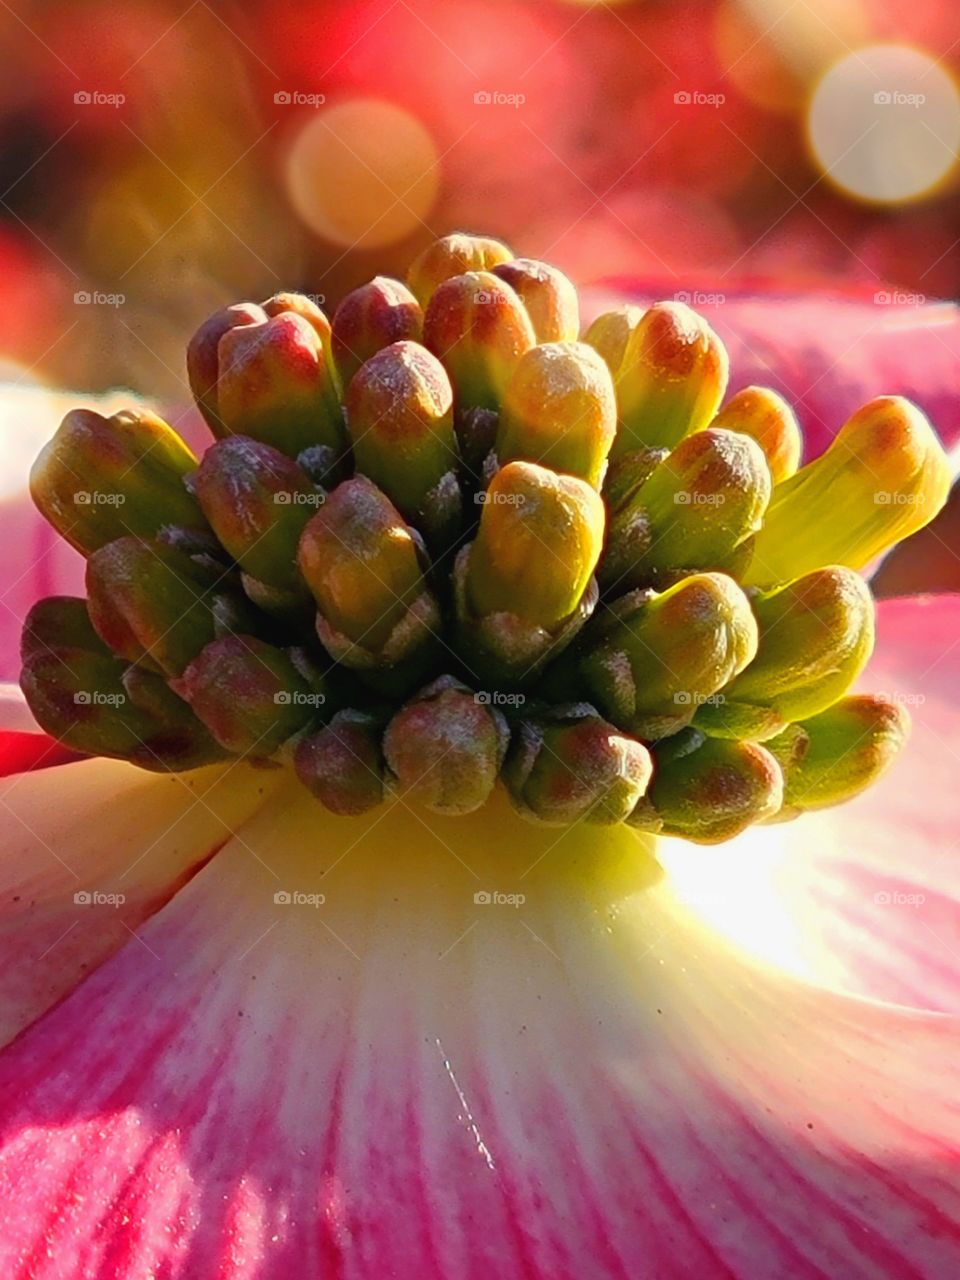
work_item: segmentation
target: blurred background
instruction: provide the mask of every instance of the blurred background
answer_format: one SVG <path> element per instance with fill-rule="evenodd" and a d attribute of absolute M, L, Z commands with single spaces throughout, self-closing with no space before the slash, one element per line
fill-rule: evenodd
<path fill-rule="evenodd" d="M 954 5 L 942 0 L 638 0 L 634 3 L 482 0 L 237 0 L 0 0 L 0 360 L 3 375 L 95 390 L 120 385 L 164 399 L 183 399 L 183 343 L 194 326 L 220 303 L 295 287 L 333 305 L 347 290 L 374 273 L 399 274 L 429 239 L 456 228 L 487 232 L 564 268 L 580 285 L 637 278 L 664 296 L 696 290 L 706 299 L 744 289 L 826 289 L 888 308 L 910 308 L 960 290 L 958 183 L 960 37 Z"/>

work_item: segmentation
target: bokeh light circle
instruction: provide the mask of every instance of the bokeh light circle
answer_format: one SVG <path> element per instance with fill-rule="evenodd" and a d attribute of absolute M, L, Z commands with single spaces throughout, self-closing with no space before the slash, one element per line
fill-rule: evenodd
<path fill-rule="evenodd" d="M 400 241 L 423 223 L 436 200 L 440 179 L 438 151 L 427 129 L 410 113 L 386 101 L 358 98 L 318 110 L 297 135 L 286 158 L 286 183 L 291 202 L 302 220 L 320 236 L 346 248 L 375 249 Z"/>
<path fill-rule="evenodd" d="M 956 167 L 960 136 L 960 93 L 948 72 L 930 55 L 907 46 L 887 44 L 861 48 L 835 63 L 819 82 L 811 99 L 808 121 L 810 146 L 825 175 L 843 190 L 868 201 L 899 204 L 932 193 Z"/>

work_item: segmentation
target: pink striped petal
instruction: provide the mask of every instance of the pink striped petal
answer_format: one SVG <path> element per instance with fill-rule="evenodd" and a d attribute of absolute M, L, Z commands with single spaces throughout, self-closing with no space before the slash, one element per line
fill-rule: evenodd
<path fill-rule="evenodd" d="M 688 902 L 746 947 L 812 980 L 871 997 L 936 1010 L 960 1011 L 960 851 L 958 847 L 957 800 L 960 763 L 960 594 L 881 601 L 877 651 L 859 686 L 905 703 L 914 725 L 908 745 L 887 776 L 876 787 L 848 805 L 805 816 L 797 822 L 753 832 L 725 847 L 711 868 L 698 853 L 675 842 L 663 844 L 663 858 Z"/>
<path fill-rule="evenodd" d="M 6 1042 L 74 987 L 86 974 L 136 936 L 136 931 L 227 839 L 232 829 L 260 804 L 275 784 L 274 776 L 242 766 L 217 766 L 177 777 L 152 775 L 117 761 L 88 760 L 0 779 L 0 1043 Z"/>
<path fill-rule="evenodd" d="M 690 283 L 653 286 L 650 282 L 622 281 L 613 289 L 589 291 L 584 308 L 590 317 L 624 300 L 685 297 L 706 316 L 728 346 L 731 367 L 730 394 L 750 384 L 771 385 L 794 405 L 805 436 L 805 461 L 819 455 L 852 412 L 878 394 L 902 394 L 912 399 L 926 412 L 948 445 L 960 440 L 960 309 L 949 303 L 907 306 L 876 303 L 872 289 L 858 296 L 816 294 L 790 295 L 772 291 L 736 292 L 717 281 L 700 294 L 690 291 Z M 698 303 L 700 297 L 724 299 L 720 304 Z"/>
<path fill-rule="evenodd" d="M 680 908 L 633 834 L 541 831 L 512 816 L 501 798 L 476 820 L 423 818 L 399 804 L 365 819 L 326 820 L 313 802 L 294 789 L 262 811 L 122 950 L 0 1056 L 0 1274 L 42 1280 L 135 1280 L 151 1274 L 169 1280 L 602 1280 L 785 1277 L 797 1280 L 948 1277 L 960 1261 L 955 1072 L 960 1030 L 956 1021 L 828 995 L 740 958 Z M 526 894 L 525 904 L 475 903 L 475 893 Z M 323 904 L 275 901 L 275 894 L 325 895 Z"/>

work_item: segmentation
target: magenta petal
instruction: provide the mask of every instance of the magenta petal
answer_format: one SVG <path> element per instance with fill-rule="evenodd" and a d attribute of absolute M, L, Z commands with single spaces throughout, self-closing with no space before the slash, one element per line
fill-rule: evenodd
<path fill-rule="evenodd" d="M 955 1021 L 835 997 L 742 961 L 680 909 L 630 833 L 536 832 L 509 815 L 502 801 L 479 820 L 423 820 L 399 806 L 366 820 L 323 821 L 311 800 L 295 792 L 261 812 L 123 950 L 0 1056 L 0 1274 L 120 1280 L 240 1280 L 594 1280 L 786 1277 L 805 1280 L 951 1276 L 959 1259 Z M 522 906 L 474 904 L 477 891 L 525 892 Z M 324 894 L 324 902 L 275 901 L 276 893 Z"/>
<path fill-rule="evenodd" d="M 622 281 L 614 288 L 588 291 L 584 307 L 587 318 L 624 301 L 652 301 L 662 297 L 684 297 L 707 318 L 728 346 L 731 367 L 730 394 L 752 384 L 772 386 L 794 405 L 805 436 L 804 460 L 820 455 L 849 415 L 864 402 L 880 394 L 903 394 L 916 402 L 928 415 L 947 445 L 960 438 L 960 310 L 950 303 L 932 303 L 921 306 L 891 305 L 875 302 L 872 290 L 859 297 L 818 294 L 736 293 L 719 280 L 699 295 L 688 284 L 652 286 L 649 281 Z M 722 303 L 698 302 L 698 297 L 723 299 Z"/>

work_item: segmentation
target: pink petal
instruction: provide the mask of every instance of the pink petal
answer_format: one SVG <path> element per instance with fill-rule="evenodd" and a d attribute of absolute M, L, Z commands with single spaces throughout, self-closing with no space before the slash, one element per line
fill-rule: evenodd
<path fill-rule="evenodd" d="M 960 594 L 881 601 L 877 650 L 859 686 L 905 703 L 913 722 L 911 738 L 897 762 L 876 787 L 847 805 L 805 816 L 794 823 L 754 831 L 722 849 L 713 865 L 677 842 L 664 843 L 662 856 L 688 902 L 746 948 L 811 980 L 851 992 L 928 1009 L 960 1011 L 960 859 L 957 842 L 957 779 L 960 762 Z"/>
<path fill-rule="evenodd" d="M 0 777 L 63 764 L 82 758 L 42 732 L 34 720 L 18 687 L 0 683 Z"/>
<path fill-rule="evenodd" d="M 475 820 L 422 818 L 400 804 L 364 820 L 325 820 L 313 802 L 294 789 L 258 814 L 126 947 L 0 1056 L 0 1273 L 41 1280 L 161 1277 L 167 1280 L 488 1280 L 762 1277 L 944 1277 L 955 1274 L 960 1252 L 955 1075 L 957 1022 L 830 995 L 741 960 L 681 910 L 630 833 L 546 832 L 519 822 L 501 801 Z M 475 892 L 526 893 L 523 906 L 475 905 Z M 275 904 L 276 892 L 326 895 L 323 905 Z"/>
<path fill-rule="evenodd" d="M 820 455 L 850 413 L 878 394 L 902 394 L 912 399 L 926 412 L 948 445 L 960 438 L 960 311 L 950 303 L 933 303 L 921 306 L 875 304 L 873 290 L 859 297 L 816 294 L 785 296 L 776 292 L 738 293 L 716 281 L 699 295 L 686 284 L 652 286 L 649 281 L 621 281 L 615 289 L 588 291 L 584 309 L 588 318 L 623 301 L 682 296 L 705 315 L 729 348 L 731 370 L 730 395 L 750 384 L 768 385 L 781 392 L 794 406 L 805 434 L 805 461 Z M 721 304 L 697 302 L 703 296 L 723 298 Z"/>
<path fill-rule="evenodd" d="M 119 762 L 99 758 L 0 779 L 0 1044 L 7 1041 L 74 987 L 88 972 L 136 936 L 135 932 L 227 839 L 231 830 L 262 802 L 276 778 L 243 766 L 219 766 L 179 776 L 158 777 Z M 88 899 L 92 895 L 121 895 L 120 903 Z"/>

